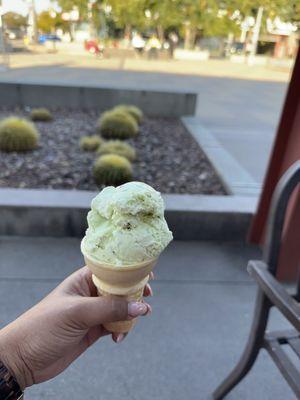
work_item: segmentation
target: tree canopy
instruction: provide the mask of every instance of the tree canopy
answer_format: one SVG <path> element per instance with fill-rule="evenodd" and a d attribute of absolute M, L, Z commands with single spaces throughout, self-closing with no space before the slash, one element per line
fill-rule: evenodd
<path fill-rule="evenodd" d="M 3 20 L 4 24 L 7 29 L 18 29 L 25 28 L 27 25 L 27 18 L 22 15 L 19 14 L 14 12 L 7 12 L 7 13 L 3 15 Z"/>
<path fill-rule="evenodd" d="M 37 25 L 39 30 L 44 33 L 50 33 L 54 31 L 59 28 L 63 29 L 63 31 L 68 31 L 69 29 L 68 23 L 64 21 L 59 13 L 56 13 L 52 15 L 50 11 L 44 11 L 38 15 L 37 18 Z"/>
<path fill-rule="evenodd" d="M 264 26 L 267 18 L 274 19 L 277 15 L 284 21 L 291 21 L 299 24 L 300 18 L 300 0 L 264 0 L 263 4 L 260 0 L 145 0 L 93 0 L 95 10 L 105 9 L 109 11 L 105 14 L 117 29 L 121 29 L 126 31 L 134 29 L 143 31 L 156 30 L 160 36 L 165 36 L 166 32 L 175 31 L 181 35 L 188 38 L 187 42 L 193 43 L 196 36 L 225 36 L 229 33 L 238 33 L 240 24 L 246 16 L 256 16 L 258 8 L 262 5 L 264 6 L 263 21 Z M 88 20 L 88 8 L 89 0 L 58 0 L 58 3 L 64 11 L 68 11 L 73 10 L 74 6 L 78 8 L 81 20 Z"/>

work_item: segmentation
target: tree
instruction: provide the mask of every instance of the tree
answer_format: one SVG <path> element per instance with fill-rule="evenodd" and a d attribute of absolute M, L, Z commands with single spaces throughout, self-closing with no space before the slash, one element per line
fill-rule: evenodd
<path fill-rule="evenodd" d="M 189 49 L 194 47 L 195 41 L 197 35 L 206 36 L 226 36 L 230 31 L 234 31 L 236 29 L 235 22 L 231 20 L 231 14 L 230 10 L 227 10 L 225 3 L 218 0 L 178 0 L 177 7 L 182 22 L 181 27 L 185 39 L 184 44 L 185 48 Z"/>
<path fill-rule="evenodd" d="M 106 25 L 103 19 L 104 18 L 102 6 L 104 6 L 107 2 L 100 0 L 58 0 L 57 3 L 61 8 L 63 12 L 69 12 L 76 8 L 79 13 L 79 17 L 80 21 L 88 21 L 90 26 L 89 28 L 91 36 L 94 36 L 103 26 L 103 21 L 105 26 Z"/>
<path fill-rule="evenodd" d="M 259 33 L 267 31 L 267 20 L 273 20 L 277 17 L 286 22 L 292 22 L 299 27 L 300 15 L 300 0 L 293 0 L 288 2 L 285 0 L 264 0 L 264 2 L 257 0 L 244 0 L 243 2 L 239 2 L 239 0 L 225 0 L 232 9 L 238 9 L 240 14 L 240 20 L 243 20 L 247 17 L 251 16 L 260 21 L 257 27 L 256 23 L 254 28 L 243 30 L 246 38 L 249 30 L 251 33 L 250 43 L 252 43 L 251 55 L 256 54 L 257 45 L 259 38 Z"/>
<path fill-rule="evenodd" d="M 112 16 L 115 23 L 117 27 L 125 30 L 125 36 L 130 35 L 132 28 L 141 29 L 145 26 L 146 19 L 145 12 L 146 6 L 145 0 L 129 0 L 125 1 L 115 0 L 108 0 L 107 3 L 111 6 L 112 10 Z"/>
<path fill-rule="evenodd" d="M 86 19 L 88 14 L 88 0 L 58 0 L 58 4 L 64 12 L 68 12 L 74 9 L 75 6 L 79 11 L 81 19 Z"/>
<path fill-rule="evenodd" d="M 145 15 L 149 17 L 146 20 L 146 26 L 152 29 L 156 29 L 159 37 L 162 42 L 165 38 L 165 33 L 167 30 L 171 30 L 175 31 L 179 28 L 181 21 L 180 15 L 177 8 L 178 0 L 166 0 L 162 1 L 152 0 L 146 0 L 145 3 Z"/>
<path fill-rule="evenodd" d="M 276 17 L 280 17 L 284 21 L 293 21 L 300 20 L 300 0 L 294 0 L 290 1 L 284 0 L 264 0 L 263 2 L 259 0 L 243 0 L 243 3 L 239 0 L 225 0 L 228 8 L 232 10 L 239 10 L 242 17 L 252 16 L 256 17 L 258 8 L 262 6 L 264 10 L 263 26 L 264 26 L 267 18 L 273 19 Z"/>
<path fill-rule="evenodd" d="M 27 24 L 27 18 L 22 15 L 19 14 L 14 12 L 7 12 L 7 13 L 3 15 L 3 20 L 4 26 L 8 29 L 21 29 L 26 28 Z"/>
<path fill-rule="evenodd" d="M 69 26 L 68 22 L 64 21 L 59 13 L 53 13 L 53 16 L 50 11 L 44 11 L 38 15 L 37 19 L 37 23 L 38 29 L 44 33 L 48 33 L 55 32 L 56 30 L 60 28 L 64 31 L 69 31 Z"/>
<path fill-rule="evenodd" d="M 56 27 L 55 20 L 55 19 L 51 17 L 50 13 L 47 11 L 43 11 L 45 12 L 40 13 L 37 18 L 37 23 L 38 29 L 44 33 L 49 33 L 54 31 Z"/>
<path fill-rule="evenodd" d="M 263 26 L 265 26 L 266 19 L 278 16 L 285 21 L 292 21 L 300 24 L 300 0 L 263 0 L 224 0 L 100 0 L 57 0 L 63 11 L 71 11 L 74 7 L 78 8 L 81 20 L 92 22 L 98 31 L 102 21 L 102 26 L 104 15 L 103 10 L 111 6 L 111 12 L 104 17 L 115 27 L 125 31 L 125 35 L 130 34 L 132 29 L 145 30 L 156 30 L 161 40 L 165 38 L 167 31 L 174 30 L 184 36 L 185 48 L 193 48 L 197 36 L 226 36 L 230 33 L 235 33 L 239 32 L 239 26 L 245 17 L 250 16 L 256 17 L 257 11 L 260 6 L 264 6 L 263 21 Z M 91 3 L 93 7 L 88 8 Z M 236 13 L 238 17 L 233 18 Z"/>
<path fill-rule="evenodd" d="M 293 0 L 295 1 L 290 1 L 283 10 L 281 10 L 280 18 L 284 21 L 294 23 L 297 27 L 299 30 L 300 26 L 300 1 L 298 0 Z"/>

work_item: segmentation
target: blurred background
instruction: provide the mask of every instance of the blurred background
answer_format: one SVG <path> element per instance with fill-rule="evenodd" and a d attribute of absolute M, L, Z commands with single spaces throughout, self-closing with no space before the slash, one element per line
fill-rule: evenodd
<path fill-rule="evenodd" d="M 118 0 L 0 0 L 0 82 L 44 84 L 48 85 L 61 84 L 88 86 L 101 88 L 138 90 L 142 93 L 154 90 L 190 93 L 197 95 L 197 104 L 193 112 L 173 113 L 176 117 L 193 115 L 193 119 L 183 119 L 186 128 L 200 138 L 201 146 L 211 160 L 202 140 L 204 127 L 213 138 L 237 163 L 232 169 L 244 171 L 237 177 L 230 176 L 232 185 L 239 187 L 226 190 L 238 194 L 253 194 L 257 196 L 260 192 L 288 84 L 299 44 L 300 0 L 248 1 L 234 0 L 129 0 L 125 2 Z M 163 191 L 185 193 L 186 188 L 172 188 L 173 183 L 167 183 L 158 189 Z M 205 191 L 189 188 L 188 193 L 221 193 L 211 185 L 211 189 Z M 161 114 L 151 106 L 145 107 L 138 101 L 146 115 Z M 170 122 L 156 121 L 156 131 L 164 124 L 170 128 Z M 134 102 L 132 98 L 124 97 L 126 103 Z M 208 181 L 199 171 L 200 180 Z M 149 154 L 145 146 L 141 144 L 142 150 Z M 223 173 L 223 168 L 213 165 Z M 30 102 L 22 106 L 31 106 Z"/>
<path fill-rule="evenodd" d="M 213 63 L 213 70 L 219 67 L 226 69 L 227 64 L 220 63 L 225 60 L 235 64 L 243 64 L 274 68 L 284 73 L 290 69 L 297 50 L 300 7 L 298 0 L 292 1 L 281 0 L 260 2 L 255 0 L 242 1 L 236 0 L 219 1 L 215 0 L 202 1 L 190 0 L 130 0 L 123 2 L 116 0 L 61 0 L 57 1 L 45 0 L 0 0 L 1 28 L 1 50 L 3 58 L 2 63 L 9 65 L 9 55 L 11 55 L 11 67 L 29 62 L 27 53 L 39 54 L 38 62 L 42 62 L 42 55 L 54 52 L 64 60 L 74 56 L 90 54 L 98 59 L 111 60 L 103 65 L 107 67 L 126 69 L 126 60 L 130 61 L 128 67 L 136 69 L 151 68 L 145 65 L 145 60 L 154 60 L 161 61 L 172 60 L 192 63 L 203 61 L 201 68 L 206 73 L 217 73 L 210 70 L 209 60 L 219 60 L 219 64 Z M 169 71 L 169 67 L 162 63 L 156 69 Z M 186 73 L 195 66 L 187 66 Z M 178 71 L 173 64 L 170 70 Z M 180 63 L 178 69 L 182 69 L 184 64 Z M 119 59 L 117 65 L 114 59 Z"/>

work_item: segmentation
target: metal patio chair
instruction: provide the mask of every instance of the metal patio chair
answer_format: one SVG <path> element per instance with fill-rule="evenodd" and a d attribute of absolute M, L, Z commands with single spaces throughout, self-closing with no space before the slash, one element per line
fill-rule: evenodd
<path fill-rule="evenodd" d="M 279 182 L 273 195 L 267 228 L 266 242 L 262 261 L 250 261 L 247 269 L 250 275 L 254 278 L 258 285 L 253 321 L 247 344 L 239 362 L 229 375 L 213 393 L 213 399 L 218 400 L 223 399 L 245 376 L 251 369 L 261 349 L 265 349 L 269 354 L 296 395 L 300 400 L 300 372 L 281 346 L 288 345 L 300 359 L 300 275 L 298 281 L 295 295 L 289 294 L 276 278 L 277 267 L 279 256 L 281 239 L 288 202 L 294 190 L 300 183 L 300 162 L 298 161 L 288 169 Z M 293 326 L 294 330 L 270 332 L 266 331 L 270 311 L 272 307 L 276 307 Z M 299 235 L 299 246 L 300 244 L 300 233 Z"/>

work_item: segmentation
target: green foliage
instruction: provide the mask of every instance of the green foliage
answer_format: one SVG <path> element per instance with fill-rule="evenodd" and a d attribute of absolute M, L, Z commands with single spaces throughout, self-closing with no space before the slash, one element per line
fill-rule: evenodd
<path fill-rule="evenodd" d="M 77 7 L 79 9 L 80 15 L 83 18 L 87 16 L 88 3 L 87 0 L 58 0 L 57 2 L 59 6 L 60 6 L 62 10 L 67 12 L 71 11 L 74 7 Z"/>
<path fill-rule="evenodd" d="M 263 2 L 259 0 L 243 0 L 243 3 L 239 0 L 227 0 L 227 7 L 238 9 L 242 14 L 242 15 L 247 16 L 251 15 L 255 17 L 257 13 L 258 8 L 263 5 L 264 9 L 264 12 L 268 17 L 273 18 L 276 16 L 281 16 L 284 10 L 288 8 L 288 2 L 285 0 L 264 0 Z"/>
<path fill-rule="evenodd" d="M 97 159 L 94 165 L 93 171 L 94 179 L 98 185 L 103 185 L 101 184 L 117 186 L 132 180 L 132 167 L 130 162 L 125 158 L 121 156 L 112 154 L 102 156 Z"/>
<path fill-rule="evenodd" d="M 135 119 L 138 124 L 140 124 L 142 121 L 144 115 L 143 114 L 142 110 L 137 107 L 133 105 L 120 105 L 116 107 L 115 106 L 114 111 L 119 111 L 123 112 L 128 113 Z"/>
<path fill-rule="evenodd" d="M 61 16 L 61 14 L 57 13 L 55 17 L 51 17 L 50 11 L 42 11 L 37 17 L 37 23 L 38 29 L 44 33 L 49 33 L 53 32 L 57 29 L 60 28 L 64 31 L 68 31 L 69 29 L 68 22 L 64 21 Z"/>
<path fill-rule="evenodd" d="M 107 154 L 116 154 L 126 158 L 130 161 L 134 161 L 136 158 L 136 152 L 134 148 L 128 144 L 123 142 L 119 140 L 112 140 L 106 142 L 102 144 L 98 151 L 100 155 Z"/>
<path fill-rule="evenodd" d="M 97 130 L 101 133 L 103 137 L 113 139 L 121 139 L 123 140 L 134 137 L 138 134 L 138 125 L 133 117 L 127 113 L 121 111 L 117 111 L 111 110 L 103 113 L 98 122 Z"/>
<path fill-rule="evenodd" d="M 299 28 L 300 18 L 300 0 L 293 0 L 289 1 L 285 0 L 264 0 L 263 2 L 259 0 L 245 0 L 242 2 L 239 0 L 226 0 L 225 2 L 227 9 L 232 10 L 239 10 L 242 17 L 252 16 L 256 17 L 259 6 L 263 6 L 263 16 L 262 31 L 266 31 L 266 21 L 268 18 L 273 19 L 277 16 L 281 18 L 283 21 L 295 23 Z"/>
<path fill-rule="evenodd" d="M 142 29 L 145 25 L 145 12 L 146 0 L 129 0 L 125 1 L 115 0 L 108 0 L 108 4 L 112 7 L 112 13 L 114 22 L 117 27 L 129 31 L 129 27 L 130 28 Z"/>
<path fill-rule="evenodd" d="M 153 29 L 157 26 L 159 26 L 164 30 L 171 29 L 169 28 L 176 29 L 181 23 L 181 17 L 178 11 L 178 0 L 166 0 L 162 1 L 150 0 L 146 0 L 145 8 L 151 12 L 151 18 L 148 18 L 147 25 Z"/>
<path fill-rule="evenodd" d="M 48 122 L 53 120 L 53 117 L 51 113 L 48 109 L 44 108 L 37 108 L 32 110 L 30 114 L 30 117 L 32 121 Z"/>
<path fill-rule="evenodd" d="M 37 130 L 34 125 L 27 120 L 15 117 L 11 117 L 5 119 L 0 122 L 0 150 L 7 152 L 14 152 L 12 151 L 20 152 L 32 150 L 36 148 L 38 143 L 39 138 L 39 134 Z"/>
<path fill-rule="evenodd" d="M 79 12 L 79 18 L 80 22 L 87 21 L 91 26 L 92 30 L 95 30 L 94 34 L 97 35 L 97 32 L 102 28 L 103 18 L 102 20 L 103 12 L 103 6 L 107 5 L 107 2 L 102 0 L 93 0 L 92 5 L 91 0 L 87 1 L 88 0 L 58 0 L 57 2 L 63 11 L 64 12 L 68 12 L 72 11 L 76 7 Z M 89 17 L 89 2 L 92 6 L 91 9 L 91 20 Z M 72 30 L 70 24 L 69 23 L 70 32 L 71 34 Z"/>
<path fill-rule="evenodd" d="M 230 33 L 238 34 L 242 20 L 248 16 L 256 16 L 259 5 L 264 7 L 262 32 L 264 30 L 266 19 L 277 16 L 286 21 L 292 21 L 299 26 L 300 20 L 300 0 L 263 0 L 221 0 L 129 0 L 125 1 L 117 0 L 95 0 L 94 5 L 95 10 L 102 10 L 109 5 L 112 9 L 106 15 L 106 23 L 113 22 L 113 26 L 123 30 L 126 34 L 130 34 L 132 30 L 136 29 L 143 32 L 156 31 L 161 40 L 168 32 L 175 31 L 185 38 L 185 47 L 190 48 L 194 46 L 196 38 L 211 36 L 226 36 Z M 81 21 L 88 21 L 88 0 L 57 0 L 64 11 L 70 11 L 75 5 L 79 9 Z M 232 18 L 233 14 L 238 10 L 240 14 L 238 18 Z"/>
<path fill-rule="evenodd" d="M 24 16 L 20 14 L 13 12 L 7 12 L 7 13 L 3 15 L 3 22 L 6 29 L 17 29 L 26 28 L 27 24 L 27 18 Z"/>
<path fill-rule="evenodd" d="M 294 23 L 297 27 L 299 30 L 300 26 L 300 1 L 298 0 L 292 0 L 294 1 L 289 1 L 285 8 L 284 7 L 280 16 L 281 17 L 283 21 L 290 22 Z"/>
<path fill-rule="evenodd" d="M 85 136 L 80 139 L 80 148 L 84 151 L 88 151 L 92 152 L 97 151 L 103 142 L 103 141 L 98 135 L 94 135 L 92 136 Z"/>

